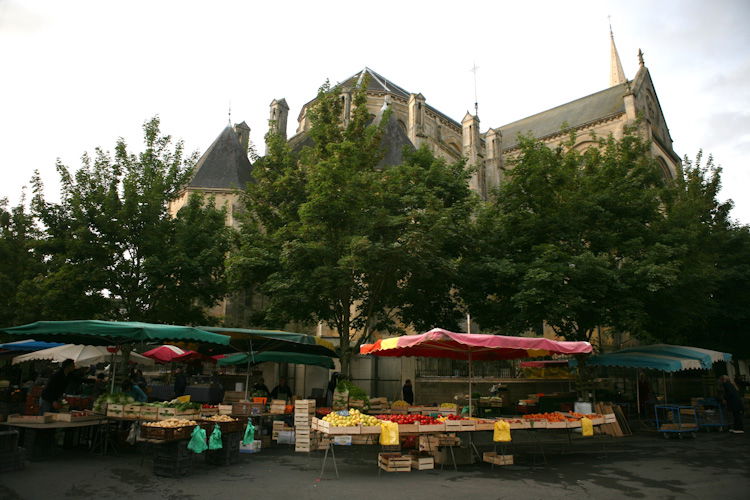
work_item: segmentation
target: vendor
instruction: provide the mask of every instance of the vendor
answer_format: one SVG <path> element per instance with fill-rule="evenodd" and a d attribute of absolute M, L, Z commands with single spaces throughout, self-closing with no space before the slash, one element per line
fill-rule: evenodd
<path fill-rule="evenodd" d="M 291 399 L 293 394 L 291 389 L 288 385 L 285 377 L 281 377 L 278 384 L 271 392 L 271 397 L 274 399 L 282 399 L 287 400 Z"/>
<path fill-rule="evenodd" d="M 186 391 L 187 383 L 187 378 L 182 369 L 178 367 L 175 372 L 174 387 L 174 392 L 176 397 L 184 395 Z"/>
<path fill-rule="evenodd" d="M 260 397 L 269 397 L 269 391 L 267 387 L 264 382 L 263 378 L 259 376 L 256 380 L 252 388 L 253 396 Z"/>
<path fill-rule="evenodd" d="M 123 393 L 134 398 L 138 402 L 148 402 L 148 397 L 144 391 L 136 384 L 130 379 L 125 379 L 121 385 L 121 389 Z"/>
<path fill-rule="evenodd" d="M 51 376 L 42 392 L 40 400 L 40 415 L 44 415 L 46 412 L 50 412 L 59 408 L 59 403 L 69 382 L 69 376 L 75 369 L 75 362 L 71 359 L 66 359 L 61 363 L 61 367 Z"/>

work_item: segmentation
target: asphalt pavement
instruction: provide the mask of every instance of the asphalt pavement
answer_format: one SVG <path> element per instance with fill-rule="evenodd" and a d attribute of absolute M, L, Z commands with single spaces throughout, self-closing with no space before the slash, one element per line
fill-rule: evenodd
<path fill-rule="evenodd" d="M 377 474 L 377 446 L 336 446 L 339 479 L 330 463 L 320 479 L 322 452 L 296 453 L 288 446 L 270 448 L 256 454 L 242 455 L 240 463 L 228 466 L 210 466 L 199 460 L 189 475 L 181 478 L 163 478 L 154 475 L 149 457 L 134 450 L 104 457 L 83 451 L 66 451 L 47 461 L 29 462 L 23 471 L 0 473 L 0 499 L 169 499 L 227 499 L 251 497 L 269 499 L 324 499 L 335 498 L 360 499 L 546 499 L 568 498 L 615 499 L 750 499 L 750 436 L 725 433 L 699 433 L 695 439 L 665 439 L 654 433 L 643 433 L 627 437 L 568 441 L 564 435 L 546 443 L 551 435 L 514 433 L 514 444 L 509 450 L 517 458 L 514 465 L 491 468 L 489 464 L 479 463 L 444 469 Z M 492 444 L 479 441 L 479 452 L 492 449 Z"/>

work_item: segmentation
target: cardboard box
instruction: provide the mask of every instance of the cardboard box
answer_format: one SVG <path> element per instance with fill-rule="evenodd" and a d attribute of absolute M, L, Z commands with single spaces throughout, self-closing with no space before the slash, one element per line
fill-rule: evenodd
<path fill-rule="evenodd" d="M 336 435 L 334 436 L 333 437 L 333 444 L 341 446 L 351 446 L 352 444 L 352 440 L 353 436 L 350 435 L 346 436 L 340 435 Z"/>

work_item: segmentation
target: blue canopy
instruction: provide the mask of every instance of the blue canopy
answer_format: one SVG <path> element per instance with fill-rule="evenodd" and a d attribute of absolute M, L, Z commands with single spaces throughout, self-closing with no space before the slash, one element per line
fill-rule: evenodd
<path fill-rule="evenodd" d="M 612 353 L 588 357 L 585 365 L 592 366 L 605 366 L 652 369 L 669 372 L 691 369 L 710 369 L 716 361 L 731 361 L 731 354 L 699 348 L 661 344 L 650 345 L 628 348 Z M 577 360 L 570 360 L 570 366 L 577 366 Z"/>
<path fill-rule="evenodd" d="M 30 339 L 26 340 L 0 344 L 0 349 L 9 351 L 30 352 L 38 351 L 60 346 L 65 344 L 54 342 L 47 342 L 37 341 Z"/>

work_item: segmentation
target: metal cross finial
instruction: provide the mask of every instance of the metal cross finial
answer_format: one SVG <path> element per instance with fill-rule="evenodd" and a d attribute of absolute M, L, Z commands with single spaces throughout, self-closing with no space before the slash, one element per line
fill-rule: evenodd
<path fill-rule="evenodd" d="M 475 102 L 475 116 L 478 116 L 478 108 L 477 87 L 477 72 L 478 68 L 475 62 L 474 62 L 473 66 L 470 71 L 474 74 L 474 80 Z"/>

